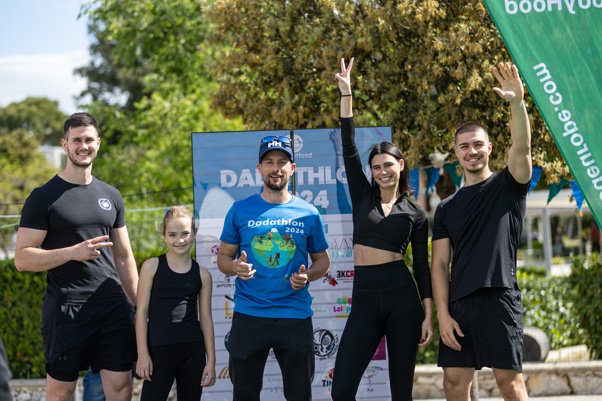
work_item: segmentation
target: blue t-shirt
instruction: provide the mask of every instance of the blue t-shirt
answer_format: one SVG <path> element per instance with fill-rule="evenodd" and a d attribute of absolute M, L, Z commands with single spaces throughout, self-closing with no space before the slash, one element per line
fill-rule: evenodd
<path fill-rule="evenodd" d="M 253 278 L 249 280 L 236 280 L 236 287 L 234 296 L 235 304 L 234 311 L 252 316 L 271 318 L 298 318 L 302 319 L 312 316 L 311 297 L 308 291 L 309 285 L 298 291 L 293 290 L 289 281 L 291 275 L 299 271 L 300 266 L 304 264 L 308 268 L 308 254 L 322 252 L 328 248 L 322 220 L 316 208 L 305 201 L 295 196 L 288 202 L 281 204 L 273 204 L 267 202 L 258 194 L 233 204 L 226 217 L 222 234 L 220 240 L 228 244 L 240 246 L 240 251 L 244 250 L 247 255 L 247 260 L 256 271 Z"/>

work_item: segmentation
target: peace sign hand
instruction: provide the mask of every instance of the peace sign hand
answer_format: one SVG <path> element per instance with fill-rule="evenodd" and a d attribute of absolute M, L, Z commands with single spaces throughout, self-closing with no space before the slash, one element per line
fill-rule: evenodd
<path fill-rule="evenodd" d="M 351 86 L 350 79 L 354 58 L 351 58 L 347 67 L 345 66 L 345 62 L 344 58 L 341 58 L 341 72 L 336 73 L 334 77 L 335 80 L 338 81 L 340 91 L 342 95 L 346 95 L 351 94 Z"/>

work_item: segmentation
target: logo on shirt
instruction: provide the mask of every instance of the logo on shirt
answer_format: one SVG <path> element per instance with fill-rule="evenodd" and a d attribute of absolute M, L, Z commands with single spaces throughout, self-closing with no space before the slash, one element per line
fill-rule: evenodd
<path fill-rule="evenodd" d="M 112 209 L 112 205 L 110 201 L 108 199 L 104 198 L 99 198 L 98 201 L 99 206 L 103 209 L 108 211 Z"/>
<path fill-rule="evenodd" d="M 256 261 L 265 267 L 274 269 L 279 268 L 287 264 L 294 257 L 296 249 L 295 241 L 292 235 L 287 233 L 283 236 L 275 227 L 265 232 L 254 237 L 251 244 L 253 255 Z"/>

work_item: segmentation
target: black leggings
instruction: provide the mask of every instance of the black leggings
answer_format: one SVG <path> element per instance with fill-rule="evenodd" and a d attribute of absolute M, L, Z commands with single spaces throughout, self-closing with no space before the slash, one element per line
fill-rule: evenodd
<path fill-rule="evenodd" d="M 153 373 L 150 381 L 144 381 L 140 401 L 166 401 L 175 380 L 177 388 L 177 401 L 199 401 L 202 393 L 201 380 L 206 361 L 205 347 L 203 341 L 196 341 L 187 343 L 157 346 L 151 346 L 149 350 L 153 365 Z"/>
<path fill-rule="evenodd" d="M 344 329 L 336 358 L 331 395 L 333 400 L 354 400 L 362 377 L 376 350 L 383 336 L 387 337 L 389 376 L 392 400 L 412 400 L 412 388 L 418 345 L 421 335 L 421 327 L 425 314 L 414 281 L 408 269 L 402 261 L 379 265 L 367 266 L 356 266 L 355 271 L 351 311 Z"/>

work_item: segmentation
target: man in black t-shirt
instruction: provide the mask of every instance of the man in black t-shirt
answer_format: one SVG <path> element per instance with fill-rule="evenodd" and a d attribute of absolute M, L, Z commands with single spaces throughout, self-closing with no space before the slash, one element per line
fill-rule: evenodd
<path fill-rule="evenodd" d="M 501 394 L 505 399 L 524 400 L 528 398 L 522 374 L 522 299 L 516 280 L 516 256 L 526 210 L 526 198 L 531 177 L 531 133 L 524 99 L 524 88 L 516 67 L 508 63 L 502 63 L 492 70 L 501 87 L 493 90 L 503 99 L 509 102 L 511 111 L 510 129 L 512 144 L 508 152 L 508 166 L 498 173 L 493 173 L 487 163 L 493 148 L 486 129 L 482 124 L 471 122 L 460 126 L 455 135 L 455 152 L 464 171 L 465 185 L 457 192 L 440 203 L 435 214 L 432 243 L 432 282 L 439 323 L 440 337 L 438 365 L 444 368 L 444 388 L 447 400 L 468 400 L 474 371 L 486 366 L 491 367 Z M 451 260 L 451 278 L 449 271 Z"/>
<path fill-rule="evenodd" d="M 48 182 L 33 191 L 25 202 L 17 235 L 15 266 L 20 271 L 47 272 L 47 285 L 42 306 L 42 328 L 47 376 L 46 399 L 68 401 L 75 390 L 79 372 L 91 367 L 94 372 L 100 371 L 106 396 L 109 401 L 131 401 L 132 389 L 131 367 L 137 358 L 132 307 L 135 303 L 138 275 L 125 223 L 123 200 L 118 190 L 92 176 L 92 165 L 100 145 L 96 120 L 89 113 L 75 113 L 65 120 L 62 146 L 68 157 L 66 167 Z"/>

